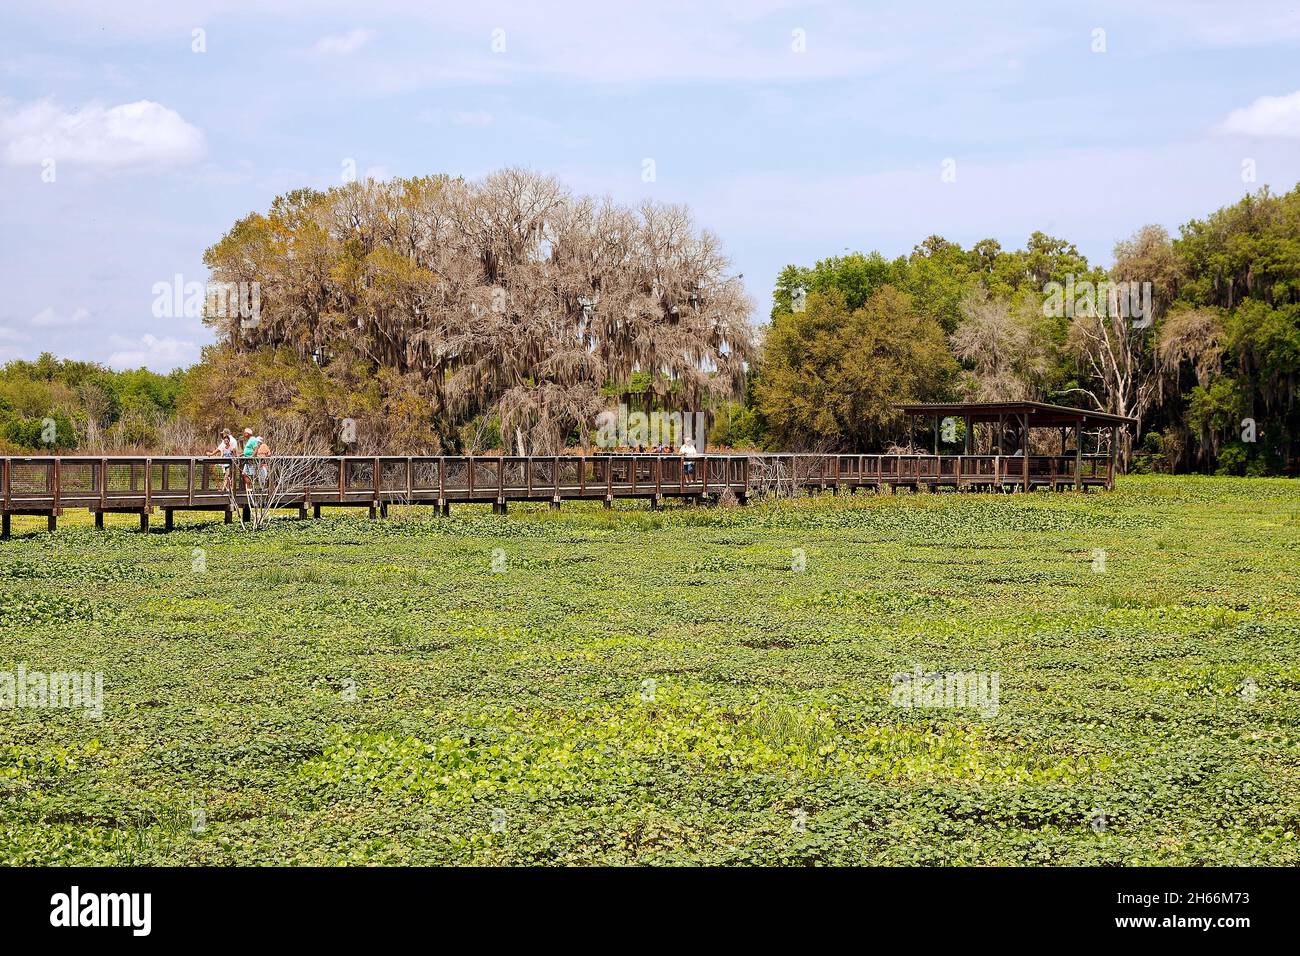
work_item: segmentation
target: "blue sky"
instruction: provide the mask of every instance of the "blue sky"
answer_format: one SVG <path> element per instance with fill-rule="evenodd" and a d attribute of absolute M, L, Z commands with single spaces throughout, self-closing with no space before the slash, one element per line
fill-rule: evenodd
<path fill-rule="evenodd" d="M 348 159 L 362 177 L 446 173 L 475 177 L 510 164 L 553 173 L 574 190 L 632 203 L 644 197 L 690 204 L 699 223 L 720 235 L 763 320 L 777 270 L 851 249 L 900 255 L 935 232 L 965 244 L 990 236 L 1016 248 L 1037 228 L 1074 241 L 1094 261 L 1107 263 L 1114 243 L 1148 221 L 1175 228 L 1265 184 L 1284 192 L 1300 181 L 1300 5 L 1288 2 L 1002 3 L 694 2 L 456 3 L 141 0 L 130 3 L 45 0 L 0 15 L 0 362 L 41 352 L 163 370 L 193 362 L 211 337 L 196 318 L 153 316 L 155 283 L 206 280 L 200 257 L 235 221 L 290 188 L 339 184 Z"/>

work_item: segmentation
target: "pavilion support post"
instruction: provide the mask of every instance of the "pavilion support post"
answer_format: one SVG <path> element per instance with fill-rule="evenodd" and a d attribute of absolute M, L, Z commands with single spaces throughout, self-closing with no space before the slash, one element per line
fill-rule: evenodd
<path fill-rule="evenodd" d="M 104 527 L 104 511 L 96 511 L 94 515 L 95 527 L 102 530 Z"/>
<path fill-rule="evenodd" d="M 139 519 L 140 532 L 148 532 L 150 527 L 150 514 L 147 510 L 140 512 Z"/>
<path fill-rule="evenodd" d="M 169 532 L 173 530 L 174 520 L 174 509 L 170 508 L 164 508 L 164 529 Z"/>
<path fill-rule="evenodd" d="M 1023 490 L 1027 492 L 1030 488 L 1030 470 L 1029 425 L 1029 415 L 1027 411 L 1022 417 L 1023 421 L 1020 444 L 1023 457 L 1023 466 L 1022 470 L 1023 482 Z"/>
<path fill-rule="evenodd" d="M 940 419 L 938 415 L 935 415 L 933 419 L 934 425 L 933 443 L 934 455 L 937 457 L 939 453 L 940 427 Z"/>
<path fill-rule="evenodd" d="M 1110 430 L 1111 436 L 1111 446 L 1109 459 L 1108 463 L 1107 490 L 1113 490 L 1115 477 L 1116 463 L 1118 452 L 1118 430 L 1116 426 L 1112 425 Z"/>
<path fill-rule="evenodd" d="M 964 419 L 964 454 L 968 456 L 972 454 L 973 440 L 973 423 L 971 415 L 966 415 Z"/>
<path fill-rule="evenodd" d="M 6 511 L 0 518 L 0 538 L 8 539 L 11 535 L 11 515 Z"/>
<path fill-rule="evenodd" d="M 1078 422 L 1075 427 L 1076 437 L 1075 460 L 1074 464 L 1075 480 L 1075 491 L 1083 491 L 1082 464 L 1082 422 Z"/>
<path fill-rule="evenodd" d="M 49 532 L 53 532 L 57 530 L 57 517 L 56 513 L 52 512 L 47 515 L 47 529 Z"/>
<path fill-rule="evenodd" d="M 319 519 L 321 516 L 321 504 L 313 504 L 312 509 L 313 514 L 313 518 Z"/>
<path fill-rule="evenodd" d="M 224 524 L 229 524 L 233 523 L 233 509 L 227 507 L 224 512 Z"/>

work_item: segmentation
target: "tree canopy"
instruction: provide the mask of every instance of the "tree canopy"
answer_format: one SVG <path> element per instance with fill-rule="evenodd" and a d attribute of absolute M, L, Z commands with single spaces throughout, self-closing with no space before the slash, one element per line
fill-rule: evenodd
<path fill-rule="evenodd" d="M 328 380 L 334 377 L 333 355 L 363 361 L 379 374 L 380 402 L 401 394 L 428 411 L 433 449 L 456 449 L 462 428 L 486 414 L 496 419 L 507 444 L 521 453 L 555 453 L 605 406 L 604 384 L 643 376 L 642 401 L 683 410 L 701 410 L 720 398 L 739 395 L 753 348 L 748 320 L 751 304 L 727 273 L 729 264 L 712 233 L 696 229 L 686 208 L 645 202 L 637 210 L 568 193 L 554 178 L 509 168 L 477 182 L 441 177 L 360 182 L 322 192 L 300 190 L 275 199 L 268 213 L 245 217 L 205 255 L 215 281 L 260 284 L 260 312 L 254 323 L 236 313 L 209 317 L 233 353 L 286 348 L 304 360 L 314 355 Z M 374 427 L 387 429 L 387 418 L 376 417 Z"/>
<path fill-rule="evenodd" d="M 1161 226 L 1147 225 L 1116 244 L 1110 270 L 1092 266 L 1071 242 L 1036 231 L 1022 250 L 1007 250 L 990 238 L 965 248 L 938 236 L 929 236 L 908 255 L 889 260 L 878 252 L 841 254 L 806 266 L 788 265 L 778 276 L 756 392 L 770 447 L 834 445 L 878 438 L 874 421 L 862 435 L 844 427 L 843 417 L 860 385 L 848 354 L 870 355 L 874 344 L 853 314 L 886 287 L 905 293 L 924 354 L 932 342 L 930 328 L 940 328 L 962 373 L 950 377 L 944 356 L 929 355 L 932 375 L 898 376 L 875 397 L 884 404 L 924 398 L 922 392 L 979 400 L 1032 399 L 1074 404 L 1138 418 L 1142 435 L 1136 465 L 1179 470 L 1194 467 L 1240 472 L 1296 471 L 1300 423 L 1296 394 L 1300 365 L 1300 187 L 1280 197 L 1263 189 L 1230 206 L 1183 225 L 1175 239 Z M 1144 317 L 1117 307 L 1141 289 Z"/>
<path fill-rule="evenodd" d="M 937 320 L 916 310 L 910 296 L 887 282 L 874 290 L 854 309 L 843 292 L 833 287 L 807 295 L 805 307 L 776 314 L 765 338 L 756 393 L 758 406 L 768 423 L 770 444 L 790 450 L 828 449 L 845 450 L 878 447 L 895 435 L 901 414 L 893 404 L 903 398 L 925 401 L 946 397 L 957 369 Z"/>

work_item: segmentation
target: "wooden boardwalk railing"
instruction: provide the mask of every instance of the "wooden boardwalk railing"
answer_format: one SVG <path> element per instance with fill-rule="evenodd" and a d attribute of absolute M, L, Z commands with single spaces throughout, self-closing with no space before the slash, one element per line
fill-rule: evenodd
<path fill-rule="evenodd" d="M 44 515 L 52 531 L 65 508 L 87 508 L 101 527 L 105 513 L 134 513 L 147 530 L 150 515 L 161 508 L 169 528 L 175 510 L 221 511 L 230 522 L 234 508 L 247 508 L 251 500 L 242 487 L 240 470 L 247 461 L 267 465 L 273 482 L 280 473 L 292 477 L 276 490 L 275 506 L 319 513 L 321 507 L 367 507 L 373 516 L 386 513 L 389 504 L 432 504 L 446 513 L 453 502 L 489 503 L 501 511 L 512 501 L 549 501 L 555 508 L 564 500 L 648 499 L 654 505 L 669 497 L 702 498 L 731 493 L 743 504 L 752 496 L 813 489 L 890 488 L 980 490 L 1083 489 L 1113 486 L 1114 464 L 1108 455 L 1006 456 L 707 454 L 691 459 L 670 455 L 600 455 L 584 456 L 508 457 L 490 456 L 392 457 L 331 456 L 311 458 L 236 459 L 232 468 L 230 459 L 170 456 L 65 456 L 0 458 L 2 535 L 9 535 L 11 515 Z M 223 465 L 233 471 L 234 496 L 224 489 Z"/>

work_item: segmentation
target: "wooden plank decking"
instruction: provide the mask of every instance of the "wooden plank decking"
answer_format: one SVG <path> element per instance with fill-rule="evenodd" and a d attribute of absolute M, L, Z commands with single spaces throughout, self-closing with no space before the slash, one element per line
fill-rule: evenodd
<path fill-rule="evenodd" d="M 1112 488 L 1115 468 L 1109 456 L 851 455 L 706 454 L 692 460 L 670 455 L 603 455 L 516 458 L 508 456 L 380 457 L 332 456 L 309 459 L 311 477 L 279 494 L 277 506 L 291 508 L 361 507 L 382 515 L 390 504 L 430 504 L 446 512 L 452 503 L 485 502 L 502 511 L 509 502 L 585 500 L 648 499 L 653 505 L 667 498 L 709 498 L 729 492 L 744 504 L 753 496 L 792 490 L 844 490 L 897 488 L 969 490 L 973 491 Z M 163 510 L 169 527 L 175 510 L 230 512 L 249 503 L 241 489 L 233 499 L 223 488 L 222 458 L 165 456 L 38 456 L 0 458 L 2 534 L 8 536 L 11 515 L 46 515 L 50 531 L 66 508 L 84 508 L 96 514 L 97 525 L 105 513 L 138 513 L 144 529 L 152 512 Z"/>

